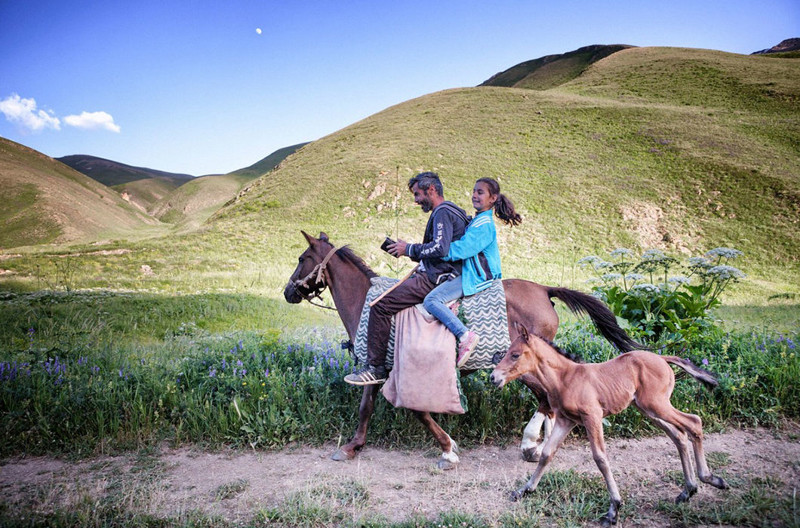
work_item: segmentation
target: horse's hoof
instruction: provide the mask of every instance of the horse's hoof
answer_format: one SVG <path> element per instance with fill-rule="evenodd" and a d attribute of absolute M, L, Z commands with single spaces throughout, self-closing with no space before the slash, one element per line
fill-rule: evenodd
<path fill-rule="evenodd" d="M 440 470 L 451 470 L 457 467 L 457 464 L 452 462 L 445 459 L 439 459 L 437 462 L 437 468 Z"/>
<path fill-rule="evenodd" d="M 331 455 L 331 459 L 335 461 L 345 461 L 353 459 L 355 456 L 355 454 L 349 454 L 341 448 L 335 452 Z"/>
<path fill-rule="evenodd" d="M 523 494 L 523 493 L 517 490 L 515 490 L 510 493 L 509 497 L 512 502 L 516 502 L 520 500 L 522 498 Z"/>
<path fill-rule="evenodd" d="M 540 457 L 540 453 L 534 448 L 530 448 L 521 450 L 523 460 L 527 462 L 534 463 L 538 462 Z"/>

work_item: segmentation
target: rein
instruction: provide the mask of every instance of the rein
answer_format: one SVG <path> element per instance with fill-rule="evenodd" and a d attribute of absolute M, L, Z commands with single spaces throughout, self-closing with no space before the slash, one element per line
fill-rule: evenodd
<path fill-rule="evenodd" d="M 319 303 L 315 303 L 313 299 L 321 299 L 321 295 L 328 286 L 324 273 L 330 260 L 339 249 L 333 246 L 332 248 L 320 263 L 315 266 L 308 275 L 303 278 L 293 281 L 296 291 L 307 301 L 311 304 L 318 307 L 330 310 L 337 311 L 337 309 Z M 309 287 L 308 280 L 315 276 L 314 281 L 314 288 Z M 307 294 L 303 294 L 299 289 L 300 286 L 311 291 Z"/>

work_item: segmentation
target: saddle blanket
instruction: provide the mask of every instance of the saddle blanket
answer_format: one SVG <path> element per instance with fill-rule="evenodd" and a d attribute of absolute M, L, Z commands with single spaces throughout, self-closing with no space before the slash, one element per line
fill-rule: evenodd
<path fill-rule="evenodd" d="M 505 293 L 501 280 L 495 280 L 490 287 L 474 295 L 462 298 L 459 313 L 468 328 L 480 336 L 479 343 L 468 361 L 461 369 L 472 370 L 493 368 L 492 359 L 495 352 L 505 352 L 510 344 Z M 370 308 L 368 304 L 398 281 L 384 276 L 371 279 L 373 285 L 368 292 L 361 314 L 354 345 L 354 353 L 358 364 L 365 364 L 367 356 L 367 328 Z M 393 318 L 385 366 L 390 371 L 394 364 L 395 336 L 395 319 Z M 405 310 L 418 309 L 415 307 L 410 307 Z M 437 326 L 442 324 L 436 321 Z M 452 356 L 455 358 L 455 349 Z"/>

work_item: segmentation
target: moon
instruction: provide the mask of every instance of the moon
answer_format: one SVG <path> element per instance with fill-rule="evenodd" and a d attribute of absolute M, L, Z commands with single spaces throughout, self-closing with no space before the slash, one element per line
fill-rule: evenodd
<path fill-rule="evenodd" d="M 256 33 L 260 35 L 261 33 L 262 35 L 262 29 L 260 28 L 256 28 Z"/>

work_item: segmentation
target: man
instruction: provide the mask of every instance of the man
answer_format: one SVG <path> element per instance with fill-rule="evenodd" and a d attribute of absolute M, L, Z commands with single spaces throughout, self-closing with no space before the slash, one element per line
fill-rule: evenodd
<path fill-rule="evenodd" d="M 415 273 L 387 294 L 370 309 L 367 340 L 367 365 L 362 369 L 345 377 L 347 383 L 358 385 L 380 384 L 386 381 L 388 375 L 385 364 L 392 317 L 403 309 L 421 303 L 429 292 L 439 284 L 461 273 L 461 261 L 449 262 L 442 260 L 448 253 L 451 242 L 460 239 L 466 229 L 468 218 L 464 210 L 449 201 L 445 201 L 442 184 L 437 174 L 432 172 L 423 172 L 410 179 L 407 187 L 413 193 L 415 203 L 419 205 L 425 213 L 431 212 L 421 244 L 410 244 L 402 240 L 390 245 L 387 250 L 395 257 L 406 256 L 419 263 L 419 267 Z"/>

